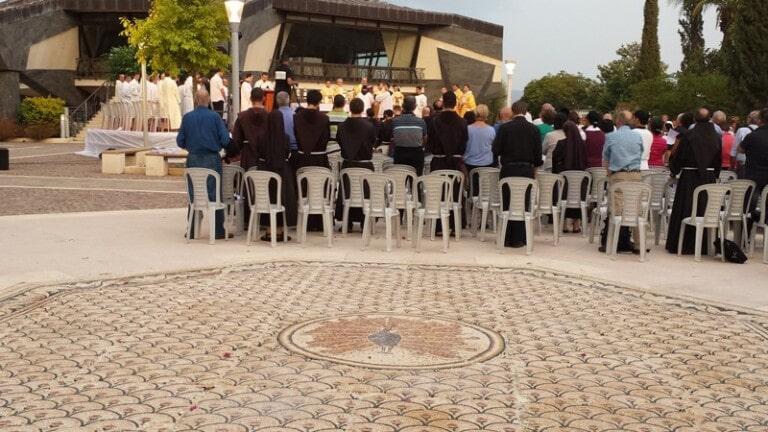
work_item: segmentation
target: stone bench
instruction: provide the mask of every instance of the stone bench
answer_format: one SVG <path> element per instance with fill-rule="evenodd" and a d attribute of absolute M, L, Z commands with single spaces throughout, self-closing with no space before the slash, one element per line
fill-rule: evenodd
<path fill-rule="evenodd" d="M 152 150 L 151 148 L 126 148 L 124 149 L 115 149 L 107 150 L 101 153 L 101 172 L 104 174 L 126 174 L 143 173 L 146 153 Z"/>
<path fill-rule="evenodd" d="M 172 153 L 160 151 L 150 151 L 145 154 L 145 176 L 152 176 L 160 177 L 169 176 L 182 176 L 184 173 L 187 155 L 187 151 Z M 171 165 L 182 165 L 181 167 Z"/>

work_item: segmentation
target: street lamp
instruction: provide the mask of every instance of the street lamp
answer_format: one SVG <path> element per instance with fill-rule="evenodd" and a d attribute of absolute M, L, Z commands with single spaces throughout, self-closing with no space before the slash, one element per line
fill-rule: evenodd
<path fill-rule="evenodd" d="M 141 42 L 139 45 L 139 49 L 141 61 L 141 111 L 140 115 L 142 124 L 142 137 L 143 147 L 147 148 L 149 144 L 148 131 L 148 121 L 147 98 L 147 89 L 148 85 L 147 80 L 147 63 L 145 49 L 145 43 Z"/>
<path fill-rule="evenodd" d="M 507 75 L 507 106 L 511 106 L 513 102 L 512 97 L 512 82 L 515 69 L 517 64 L 515 60 L 505 60 L 505 67 Z"/>
<path fill-rule="evenodd" d="M 225 0 L 225 6 L 230 25 L 231 35 L 231 45 L 232 73 L 230 85 L 230 93 L 232 97 L 232 101 L 229 112 L 229 126 L 233 127 L 240 107 L 240 101 L 239 80 L 240 76 L 239 53 L 239 27 L 242 17 L 245 0 Z"/>

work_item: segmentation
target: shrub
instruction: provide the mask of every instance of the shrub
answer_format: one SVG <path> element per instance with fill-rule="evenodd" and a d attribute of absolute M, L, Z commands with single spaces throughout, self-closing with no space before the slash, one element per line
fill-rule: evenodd
<path fill-rule="evenodd" d="M 21 136 L 23 132 L 19 126 L 13 121 L 9 119 L 0 118 L 0 142 L 5 141 L 9 139 L 14 138 Z"/>
<path fill-rule="evenodd" d="M 57 137 L 59 134 L 59 124 L 40 124 L 38 125 L 31 125 L 24 128 L 24 135 L 29 138 L 38 141 L 49 138 Z"/>
<path fill-rule="evenodd" d="M 24 99 L 21 103 L 18 116 L 20 124 L 25 126 L 40 125 L 59 125 L 60 117 L 64 112 L 65 103 L 62 99 L 47 97 L 34 97 Z"/>

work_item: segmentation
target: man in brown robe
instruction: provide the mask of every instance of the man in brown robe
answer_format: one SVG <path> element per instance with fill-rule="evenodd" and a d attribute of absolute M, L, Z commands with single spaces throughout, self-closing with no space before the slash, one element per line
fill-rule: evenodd
<path fill-rule="evenodd" d="M 429 139 L 427 147 L 433 156 L 431 167 L 432 171 L 445 169 L 462 171 L 464 167 L 463 157 L 468 139 L 468 131 L 466 121 L 456 113 L 456 95 L 451 92 L 446 92 L 443 96 L 443 111 L 432 116 L 431 128 L 428 132 Z"/>
<path fill-rule="evenodd" d="M 338 126 L 336 138 L 341 148 L 342 161 L 342 169 L 349 168 L 364 168 L 373 171 L 374 167 L 372 162 L 373 148 L 376 143 L 376 128 L 367 119 L 363 117 L 364 103 L 361 99 L 357 98 L 350 102 L 350 110 L 351 116 Z M 350 231 L 354 222 L 360 223 L 362 231 L 363 215 L 361 209 L 351 208 L 348 220 Z M 342 216 L 343 202 L 340 198 L 337 202 L 336 218 L 341 220 Z M 349 191 L 351 186 L 345 176 L 344 190 Z"/>
<path fill-rule="evenodd" d="M 326 114 L 319 111 L 319 105 L 322 100 L 322 96 L 320 92 L 316 90 L 310 90 L 307 94 L 307 107 L 297 112 L 294 117 L 294 123 L 295 131 L 298 147 L 298 151 L 294 167 L 299 168 L 309 166 L 317 166 L 330 168 L 326 151 L 327 144 L 330 138 L 330 123 L 329 118 Z"/>

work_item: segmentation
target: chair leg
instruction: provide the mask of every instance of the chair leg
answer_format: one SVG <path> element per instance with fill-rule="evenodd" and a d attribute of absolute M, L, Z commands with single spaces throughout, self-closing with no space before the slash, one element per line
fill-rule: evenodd
<path fill-rule="evenodd" d="M 371 217 L 367 212 L 363 217 L 363 228 L 362 226 L 363 232 L 362 239 L 363 245 L 362 249 L 365 250 L 369 243 L 370 229 Z"/>
<path fill-rule="evenodd" d="M 611 236 L 611 259 L 616 260 L 618 253 L 618 246 L 621 228 L 620 223 L 615 222 L 611 220 L 607 223 L 610 223 L 611 231 L 612 235 Z"/>
<path fill-rule="evenodd" d="M 342 226 L 342 236 L 346 238 L 348 231 L 348 219 L 349 217 L 350 203 L 345 201 L 343 209 Z"/>
<path fill-rule="evenodd" d="M 639 233 L 640 251 L 640 261 L 645 263 L 646 253 L 646 226 L 644 221 L 639 221 L 638 226 Z"/>
<path fill-rule="evenodd" d="M 397 248 L 401 248 L 402 243 L 401 238 L 401 225 L 399 216 L 399 212 L 396 211 L 394 219 L 395 227 L 396 240 L 395 244 Z"/>
<path fill-rule="evenodd" d="M 567 207 L 561 206 L 560 210 L 559 229 L 561 233 L 563 229 L 564 226 L 565 228 L 565 215 L 567 211 Z"/>
<path fill-rule="evenodd" d="M 726 262 L 725 248 L 725 233 L 723 232 L 725 223 L 721 223 L 720 232 L 720 236 L 721 256 L 721 260 L 722 262 Z M 736 232 L 734 229 L 734 237 L 736 236 Z M 711 245 L 708 247 L 712 247 Z"/>
<path fill-rule="evenodd" d="M 461 207 L 457 205 L 454 205 L 453 213 L 455 221 L 454 222 L 454 226 L 456 233 L 456 242 L 460 241 L 461 237 L 462 227 L 462 221 L 463 217 Z"/>
<path fill-rule="evenodd" d="M 216 233 L 215 230 L 215 210 L 210 209 L 208 210 L 209 222 L 209 244 L 214 246 L 215 242 Z"/>
<path fill-rule="evenodd" d="M 387 252 L 391 252 L 392 246 L 392 217 L 385 217 L 385 228 L 386 244 L 386 248 Z"/>
<path fill-rule="evenodd" d="M 763 258 L 762 260 L 764 264 L 768 264 L 768 229 L 764 228 L 763 229 Z"/>
<path fill-rule="evenodd" d="M 682 256 L 682 250 L 684 241 L 685 233 L 685 228 L 686 226 L 684 222 L 681 222 L 681 223 L 678 242 L 678 256 Z"/>
<path fill-rule="evenodd" d="M 450 217 L 446 214 L 441 215 L 441 219 L 443 230 L 442 228 L 443 246 L 443 252 L 446 253 L 448 252 L 449 245 L 450 229 L 448 228 L 450 223 Z"/>
<path fill-rule="evenodd" d="M 436 235 L 436 225 L 437 219 L 430 219 L 430 240 L 434 242 Z M 444 225 L 443 226 L 443 231 L 449 230 L 451 228 Z"/>
<path fill-rule="evenodd" d="M 277 226 L 276 213 L 271 211 L 270 212 L 270 227 L 271 247 L 276 247 L 277 243 L 277 235 L 276 237 Z"/>
<path fill-rule="evenodd" d="M 191 237 L 192 235 L 192 229 L 193 225 L 195 222 L 195 212 L 190 205 L 188 212 L 187 229 L 187 233 L 186 240 L 187 238 L 187 243 L 190 243 L 192 239 Z"/>
<path fill-rule="evenodd" d="M 597 228 L 598 224 L 597 220 L 599 219 L 599 207 L 592 211 L 592 218 L 589 224 L 589 238 L 588 240 L 589 244 L 594 244 L 595 233 Z"/>
<path fill-rule="evenodd" d="M 532 219 L 528 216 L 525 217 L 526 241 L 526 254 L 529 255 L 532 253 L 533 249 L 534 239 L 533 232 L 533 223 Z"/>
<path fill-rule="evenodd" d="M 558 246 L 561 232 L 562 232 L 562 226 L 560 223 L 560 210 L 557 208 L 553 208 L 552 218 L 553 220 L 553 228 L 554 244 Z"/>
<path fill-rule="evenodd" d="M 283 243 L 286 244 L 288 243 L 288 233 L 287 218 L 286 211 L 282 212 L 283 232 Z"/>
<path fill-rule="evenodd" d="M 588 217 L 587 210 L 587 206 L 585 202 L 581 202 L 581 228 L 582 238 L 586 238 L 587 236 L 586 227 L 589 222 Z"/>
<path fill-rule="evenodd" d="M 487 226 L 487 222 L 489 210 L 488 205 L 487 207 L 485 203 L 483 203 L 481 209 L 481 217 L 480 236 L 480 240 L 481 242 L 485 242 L 485 238 Z"/>
<path fill-rule="evenodd" d="M 324 212 L 323 215 L 324 221 L 326 224 L 326 229 L 325 233 L 327 236 L 327 245 L 330 249 L 333 245 L 333 234 L 334 236 L 333 216 L 331 212 Z"/>
<path fill-rule="evenodd" d="M 407 233 L 407 237 L 408 239 L 412 239 L 413 233 L 414 213 L 413 215 L 414 211 L 412 208 L 406 208 L 406 221 L 407 225 L 406 229 Z"/>
<path fill-rule="evenodd" d="M 704 228 L 700 225 L 696 225 L 695 240 L 695 259 L 697 262 L 701 262 L 702 239 L 704 232 Z"/>
<path fill-rule="evenodd" d="M 416 216 L 417 221 L 417 225 L 415 231 L 415 238 L 413 239 L 414 245 L 417 249 L 417 253 L 421 251 L 421 240 L 423 233 L 424 217 L 420 215 Z"/>
<path fill-rule="evenodd" d="M 504 249 L 504 245 L 507 228 L 508 222 L 506 215 L 501 215 L 499 221 L 497 233 L 497 252 L 502 253 Z"/>
<path fill-rule="evenodd" d="M 663 228 L 661 214 L 657 213 L 653 215 L 652 214 L 651 219 L 655 221 L 653 229 L 654 235 L 655 245 L 658 246 L 660 245 L 661 232 Z"/>

